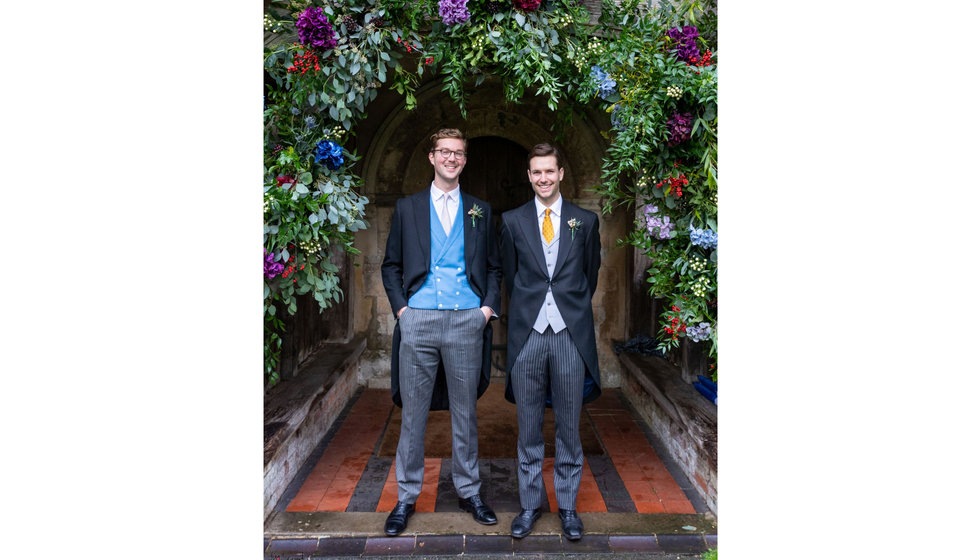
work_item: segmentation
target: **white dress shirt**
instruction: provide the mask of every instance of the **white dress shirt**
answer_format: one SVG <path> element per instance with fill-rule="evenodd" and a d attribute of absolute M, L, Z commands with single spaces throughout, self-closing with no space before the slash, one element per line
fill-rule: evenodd
<path fill-rule="evenodd" d="M 460 203 L 460 187 L 458 186 L 447 193 L 436 187 L 433 181 L 430 187 L 430 193 L 433 205 L 447 235 L 452 228 Z"/>

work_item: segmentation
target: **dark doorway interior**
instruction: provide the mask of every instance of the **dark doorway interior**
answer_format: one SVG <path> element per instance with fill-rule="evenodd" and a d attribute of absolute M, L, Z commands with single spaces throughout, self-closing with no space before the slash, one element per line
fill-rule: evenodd
<path fill-rule="evenodd" d="M 527 159 L 528 151 L 518 144 L 504 138 L 492 136 L 469 138 L 467 147 L 468 159 L 460 178 L 461 188 L 472 195 L 488 202 L 493 210 L 494 225 L 498 233 L 501 222 L 501 213 L 516 208 L 531 200 L 533 193 L 527 178 Z M 502 304 L 503 310 L 497 310 L 501 317 L 494 327 L 494 350 L 493 354 L 494 376 L 503 376 L 506 362 L 507 311 L 509 307 L 509 298 L 504 289 Z"/>

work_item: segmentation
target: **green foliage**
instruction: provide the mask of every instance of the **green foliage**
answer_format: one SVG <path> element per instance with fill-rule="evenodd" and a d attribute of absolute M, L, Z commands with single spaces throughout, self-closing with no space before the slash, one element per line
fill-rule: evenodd
<path fill-rule="evenodd" d="M 718 549 L 710 549 L 702 554 L 702 560 L 718 560 Z"/>
<path fill-rule="evenodd" d="M 654 261 L 648 272 L 651 296 L 662 298 L 681 312 L 664 312 L 658 333 L 664 350 L 675 347 L 685 334 L 683 327 L 702 322 L 710 323 L 714 341 L 717 309 L 716 290 L 717 252 L 690 243 L 689 228 L 708 228 L 717 233 L 717 72 L 713 57 L 705 52 L 716 48 L 705 39 L 714 39 L 714 4 L 690 0 L 676 5 L 663 1 L 656 10 L 636 0 L 626 0 L 617 7 L 611 0 L 604 0 L 600 26 L 610 34 L 590 60 L 605 71 L 617 84 L 617 91 L 600 102 L 611 115 L 610 145 L 603 163 L 603 181 L 597 190 L 604 198 L 604 212 L 626 203 L 641 209 L 635 228 L 626 240 Z M 669 29 L 692 25 L 698 27 L 700 49 L 706 56 L 695 64 L 678 58 L 673 49 L 677 44 L 666 35 Z M 656 206 L 658 216 L 667 216 L 674 225 L 668 239 L 661 239 L 654 228 L 647 228 L 648 210 Z M 690 117 L 690 136 L 672 137 L 678 115 Z M 680 317 L 680 324 L 671 328 L 670 319 Z M 714 343 L 708 353 L 716 357 Z"/>
<path fill-rule="evenodd" d="M 550 0 L 528 12 L 515 9 L 510 2 L 468 1 L 469 20 L 447 26 L 441 19 L 436 0 L 273 0 L 266 12 L 265 205 L 265 249 L 284 270 L 266 280 L 266 374 L 275 383 L 283 313 L 295 313 L 297 295 L 310 293 L 323 309 L 342 298 L 329 253 L 334 246 L 353 253 L 353 232 L 368 226 L 363 219 L 366 199 L 357 193 L 362 180 L 350 171 L 358 155 L 344 149 L 344 162 L 333 170 L 316 157 L 317 145 L 328 140 L 349 147 L 380 88 L 387 87 L 405 97 L 406 109 L 413 109 L 420 77 L 431 71 L 466 118 L 466 93 L 493 75 L 502 81 L 506 101 L 518 102 L 529 94 L 541 97 L 553 112 L 556 135 L 571 121 L 572 113 L 590 107 L 607 110 L 614 127 L 604 133 L 610 142 L 603 161 L 602 183 L 595 188 L 604 198 L 604 212 L 625 204 L 637 208 L 638 220 L 626 240 L 653 260 L 649 273 L 650 295 L 668 301 L 678 310 L 662 324 L 716 323 L 716 252 L 691 242 L 689 227 L 717 229 L 717 72 L 710 55 L 696 65 L 675 56 L 676 42 L 668 37 L 668 29 L 697 25 L 699 50 L 714 49 L 716 34 L 714 0 L 682 0 L 676 5 L 663 1 L 657 8 L 638 0 L 604 1 L 598 25 L 592 25 L 587 9 L 576 0 Z M 337 43 L 333 48 L 312 50 L 298 41 L 294 22 L 312 4 L 329 17 Z M 666 237 L 648 227 L 647 214 L 653 204 L 674 227 Z M 674 328 L 672 334 L 659 333 L 665 348 L 675 345 L 685 330 Z"/>

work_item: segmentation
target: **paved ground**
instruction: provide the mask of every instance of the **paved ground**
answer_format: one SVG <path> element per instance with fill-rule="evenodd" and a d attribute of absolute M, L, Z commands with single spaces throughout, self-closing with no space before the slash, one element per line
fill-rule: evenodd
<path fill-rule="evenodd" d="M 461 556 L 474 559 L 508 558 L 699 559 L 704 551 L 717 547 L 717 523 L 698 494 L 652 433 L 645 429 L 616 389 L 605 390 L 601 398 L 582 410 L 601 443 L 601 450 L 586 459 L 578 507 L 587 532 L 579 542 L 569 542 L 561 535 L 550 472 L 545 474 L 550 502 L 530 537 L 520 540 L 509 537 L 510 521 L 519 509 L 515 459 L 506 457 L 481 458 L 484 497 L 495 508 L 501 523 L 486 527 L 459 511 L 446 457 L 427 458 L 425 485 L 405 534 L 392 538 L 381 535 L 381 527 L 397 495 L 392 458 L 378 455 L 392 407 L 388 390 L 360 390 L 297 474 L 266 523 L 263 551 L 266 560 L 286 560 L 365 557 L 376 558 Z"/>

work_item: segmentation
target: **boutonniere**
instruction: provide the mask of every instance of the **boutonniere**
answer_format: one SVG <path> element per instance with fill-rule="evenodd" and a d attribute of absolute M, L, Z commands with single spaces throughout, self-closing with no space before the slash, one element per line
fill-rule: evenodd
<path fill-rule="evenodd" d="M 483 218 L 482 208 L 480 208 L 475 202 L 473 206 L 467 213 L 470 217 L 471 215 L 472 227 L 476 228 L 476 218 Z"/>
<path fill-rule="evenodd" d="M 571 218 L 567 223 L 570 229 L 571 233 L 571 237 L 573 240 L 576 230 L 583 224 L 575 218 Z"/>

